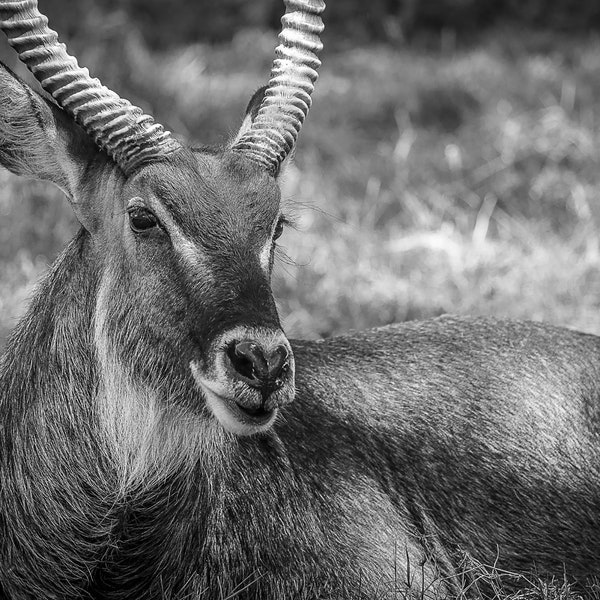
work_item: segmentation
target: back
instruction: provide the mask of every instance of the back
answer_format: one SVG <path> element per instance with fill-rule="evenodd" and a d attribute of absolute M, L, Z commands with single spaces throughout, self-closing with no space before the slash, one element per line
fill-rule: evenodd
<path fill-rule="evenodd" d="M 535 323 L 446 318 L 404 324 L 317 342 L 296 342 L 298 396 L 282 425 L 278 430 L 281 436 L 294 435 L 304 420 L 306 439 L 300 444 L 291 439 L 288 448 L 298 463 L 319 469 L 320 478 L 332 480 L 331 490 L 356 489 L 356 478 L 364 478 L 372 500 L 381 492 L 398 514 L 409 515 L 411 526 L 395 540 L 422 547 L 423 553 L 448 570 L 455 569 L 466 551 L 484 563 L 507 569 L 537 569 L 543 573 L 581 578 L 600 573 L 600 448 L 598 431 L 599 400 L 600 338 Z M 379 512 L 355 494 L 351 499 L 358 524 L 363 513 L 374 519 Z"/>

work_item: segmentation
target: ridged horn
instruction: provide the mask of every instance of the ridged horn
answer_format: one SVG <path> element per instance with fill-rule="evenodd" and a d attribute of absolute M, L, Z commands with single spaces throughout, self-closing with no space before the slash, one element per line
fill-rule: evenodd
<path fill-rule="evenodd" d="M 317 56 L 323 47 L 319 36 L 325 27 L 320 16 L 325 8 L 324 0 L 285 0 L 286 11 L 281 20 L 282 26 L 269 83 L 261 106 L 251 127 L 235 144 L 232 149 L 243 153 L 266 168 L 269 172 L 276 174 L 282 162 L 294 146 L 311 104 L 311 96 L 317 76 L 317 70 L 321 64 Z"/>
<path fill-rule="evenodd" d="M 0 27 L 7 36 L 10 44 L 17 52 L 21 60 L 45 89 L 65 112 L 72 116 L 93 139 L 97 145 L 108 153 L 127 175 L 145 163 L 157 161 L 181 149 L 181 145 L 148 115 L 101 84 L 99 80 L 91 77 L 87 69 L 79 67 L 76 59 L 67 53 L 65 45 L 59 42 L 57 34 L 49 28 L 47 18 L 38 11 L 37 0 L 0 0 Z"/>

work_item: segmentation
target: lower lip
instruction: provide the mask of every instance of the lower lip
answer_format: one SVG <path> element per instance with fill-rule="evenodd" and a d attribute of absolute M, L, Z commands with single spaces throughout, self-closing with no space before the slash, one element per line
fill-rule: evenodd
<path fill-rule="evenodd" d="M 269 410 L 260 409 L 257 411 L 250 411 L 239 405 L 235 404 L 233 407 L 235 411 L 244 421 L 254 424 L 264 424 L 272 419 L 277 409 Z M 227 402 L 231 406 L 232 403 Z"/>

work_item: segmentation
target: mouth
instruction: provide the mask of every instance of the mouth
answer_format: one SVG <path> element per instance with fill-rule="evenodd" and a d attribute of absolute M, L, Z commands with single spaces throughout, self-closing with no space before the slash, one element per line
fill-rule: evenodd
<path fill-rule="evenodd" d="M 228 410 L 240 421 L 249 426 L 254 426 L 263 427 L 269 425 L 274 418 L 277 412 L 277 408 L 271 409 L 267 409 L 263 407 L 253 408 L 244 407 L 233 400 L 212 394 L 206 394 L 209 404 L 214 412 L 213 401 L 217 401 Z"/>
<path fill-rule="evenodd" d="M 196 382 L 202 391 L 209 409 L 225 429 L 237 435 L 251 435 L 268 429 L 276 419 L 278 412 L 278 408 L 267 408 L 263 406 L 255 408 L 244 407 L 233 399 L 223 394 L 212 381 L 208 381 L 201 376 L 195 364 L 191 364 L 191 368 Z"/>
<path fill-rule="evenodd" d="M 255 409 L 249 408 L 244 407 L 236 403 L 236 409 L 240 411 L 246 418 L 250 419 L 254 422 L 269 421 L 267 420 L 271 419 L 277 409 L 267 409 L 261 406 Z"/>

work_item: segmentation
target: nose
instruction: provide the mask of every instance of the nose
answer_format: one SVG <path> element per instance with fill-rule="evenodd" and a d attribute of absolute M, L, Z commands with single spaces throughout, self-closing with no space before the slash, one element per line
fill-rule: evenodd
<path fill-rule="evenodd" d="M 283 345 L 279 345 L 271 349 L 266 349 L 258 342 L 254 340 L 231 341 L 227 349 L 227 355 L 236 377 L 252 387 L 260 390 L 265 400 L 270 394 L 283 386 L 290 368 L 289 361 L 289 349 Z"/>

